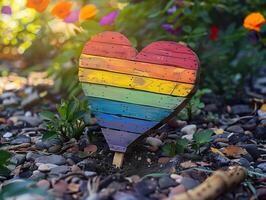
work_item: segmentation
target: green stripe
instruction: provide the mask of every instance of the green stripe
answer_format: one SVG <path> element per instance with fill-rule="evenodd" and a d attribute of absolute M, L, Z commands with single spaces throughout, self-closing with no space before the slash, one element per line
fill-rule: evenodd
<path fill-rule="evenodd" d="M 111 100 L 119 101 L 124 102 L 141 105 L 145 105 L 159 108 L 174 109 L 181 103 L 185 100 L 185 98 L 159 94 L 148 92 L 141 91 L 137 90 L 128 89 L 115 87 L 102 85 L 87 83 L 82 83 L 82 87 L 85 94 L 87 96 L 103 98 Z"/>

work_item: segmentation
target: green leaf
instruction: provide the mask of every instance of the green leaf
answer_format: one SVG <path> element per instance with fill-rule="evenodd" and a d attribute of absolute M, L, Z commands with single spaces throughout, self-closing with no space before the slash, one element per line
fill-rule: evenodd
<path fill-rule="evenodd" d="M 43 140 L 47 140 L 55 138 L 59 137 L 58 136 L 57 132 L 53 131 L 48 131 L 44 133 L 42 137 Z"/>
<path fill-rule="evenodd" d="M 175 144 L 176 149 L 176 153 L 179 154 L 185 153 L 184 152 L 185 149 L 189 143 L 189 139 L 188 141 L 186 138 L 180 138 L 176 140 L 176 146 Z"/>
<path fill-rule="evenodd" d="M 171 143 L 167 144 L 166 144 L 162 147 L 162 151 L 168 156 L 172 156 L 171 157 L 176 155 L 175 144 Z"/>
<path fill-rule="evenodd" d="M 11 153 L 9 153 L 9 152 L 4 150 L 0 150 L 0 165 L 2 165 L 6 164 L 7 160 L 11 157 Z"/>
<path fill-rule="evenodd" d="M 6 167 L 1 165 L 0 166 L 0 176 L 5 176 L 5 177 L 9 175 L 11 171 Z"/>
<path fill-rule="evenodd" d="M 54 113 L 53 113 L 49 111 L 44 111 L 40 113 L 39 112 L 40 117 L 44 120 L 52 121 L 55 120 L 55 116 Z"/>
<path fill-rule="evenodd" d="M 198 132 L 193 135 L 193 139 L 197 144 L 202 145 L 211 141 L 212 138 L 211 137 L 213 133 L 213 131 L 211 130 L 203 130 L 199 132 Z"/>

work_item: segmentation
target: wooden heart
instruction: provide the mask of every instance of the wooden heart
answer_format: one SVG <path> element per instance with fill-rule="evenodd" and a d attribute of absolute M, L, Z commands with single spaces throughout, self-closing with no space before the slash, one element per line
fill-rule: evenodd
<path fill-rule="evenodd" d="M 128 39 L 122 34 L 115 32 L 104 32 L 95 36 L 86 43 L 81 55 L 79 62 L 79 79 L 82 84 L 83 90 L 88 97 L 92 112 L 95 116 L 100 126 L 110 149 L 117 152 L 125 152 L 128 146 L 137 139 L 146 135 L 154 129 L 160 126 L 183 108 L 195 90 L 195 86 L 197 78 L 197 73 L 199 66 L 199 62 L 195 53 L 187 47 L 178 43 L 166 41 L 161 41 L 152 43 L 146 47 L 139 53 L 132 46 Z"/>

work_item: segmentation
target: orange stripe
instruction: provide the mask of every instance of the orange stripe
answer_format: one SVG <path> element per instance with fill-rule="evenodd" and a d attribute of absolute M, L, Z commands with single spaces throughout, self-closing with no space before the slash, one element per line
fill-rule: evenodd
<path fill-rule="evenodd" d="M 183 68 L 153 64 L 126 60 L 113 58 L 103 57 L 99 56 L 87 55 L 82 54 L 81 56 L 79 65 L 84 68 L 99 69 L 113 72 L 117 72 L 126 74 L 142 76 L 147 77 L 156 78 L 164 80 L 176 81 L 186 83 L 194 83 L 196 79 L 196 71 Z"/>

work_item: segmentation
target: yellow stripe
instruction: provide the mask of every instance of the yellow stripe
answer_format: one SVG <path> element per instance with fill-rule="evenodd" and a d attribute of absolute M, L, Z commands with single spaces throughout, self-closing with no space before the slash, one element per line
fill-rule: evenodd
<path fill-rule="evenodd" d="M 79 78 L 81 82 L 85 82 L 105 85 L 109 85 L 118 87 L 123 88 L 127 88 L 146 91 L 163 94 L 166 94 L 176 96 L 186 96 L 190 93 L 194 86 L 191 84 L 180 83 L 176 82 L 156 79 L 131 75 L 115 73 L 111 72 L 89 69 L 79 68 Z"/>

